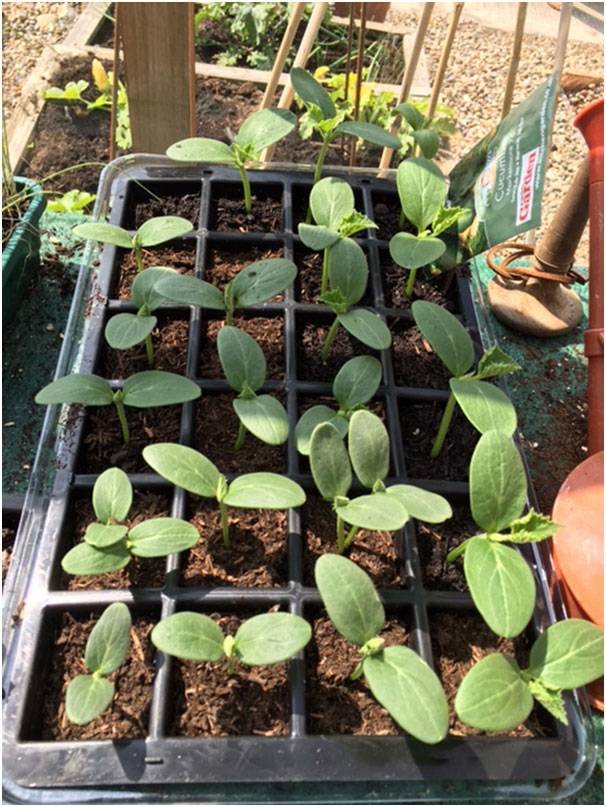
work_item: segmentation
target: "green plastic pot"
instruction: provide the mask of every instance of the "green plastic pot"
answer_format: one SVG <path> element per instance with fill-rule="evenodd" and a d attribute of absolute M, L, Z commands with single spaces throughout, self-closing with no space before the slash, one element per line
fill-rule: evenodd
<path fill-rule="evenodd" d="M 13 232 L 3 251 L 2 262 L 3 319 L 5 324 L 14 318 L 21 299 L 40 263 L 40 242 L 39 221 L 46 205 L 46 200 L 41 186 L 28 178 L 15 177 L 15 183 L 18 190 L 27 188 L 29 196 L 29 204 L 23 217 Z"/>

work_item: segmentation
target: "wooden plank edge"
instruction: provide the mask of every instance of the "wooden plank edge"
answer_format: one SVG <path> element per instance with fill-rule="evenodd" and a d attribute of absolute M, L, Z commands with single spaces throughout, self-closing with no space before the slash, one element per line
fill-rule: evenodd
<path fill-rule="evenodd" d="M 101 26 L 105 15 L 112 3 L 108 2 L 92 2 L 86 4 L 85 8 L 80 14 L 61 44 L 70 47 L 82 47 L 88 45 Z"/>

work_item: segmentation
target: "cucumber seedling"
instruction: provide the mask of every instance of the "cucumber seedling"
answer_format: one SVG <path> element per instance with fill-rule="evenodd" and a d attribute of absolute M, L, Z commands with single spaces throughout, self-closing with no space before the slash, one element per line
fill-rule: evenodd
<path fill-rule="evenodd" d="M 353 190 L 349 184 L 343 180 L 332 177 L 326 177 L 313 186 L 310 196 L 310 208 L 315 224 L 302 223 L 298 224 L 298 233 L 304 245 L 314 250 L 323 250 L 323 264 L 320 294 L 325 294 L 328 289 L 329 271 L 330 262 L 348 262 L 355 251 L 362 249 L 353 241 L 353 246 L 347 242 L 355 234 L 365 229 L 377 227 L 369 218 L 355 210 L 355 202 Z"/>
<path fill-rule="evenodd" d="M 144 268 L 142 252 L 144 248 L 155 246 L 183 236 L 193 230 L 193 225 L 184 218 L 176 216 L 163 216 L 149 219 L 141 225 L 132 237 L 126 229 L 112 224 L 101 222 L 88 222 L 80 224 L 73 228 L 74 234 L 86 240 L 93 240 L 101 243 L 114 245 L 133 252 L 137 272 L 142 272 Z"/>
<path fill-rule="evenodd" d="M 160 443 L 143 448 L 143 457 L 153 470 L 168 481 L 192 494 L 206 498 L 215 499 L 219 505 L 224 545 L 230 547 L 228 508 L 283 510 L 303 505 L 306 497 L 303 489 L 296 483 L 285 476 L 268 472 L 258 472 L 241 475 L 228 484 L 226 478 L 210 460 L 198 451 L 175 443 Z"/>
<path fill-rule="evenodd" d="M 409 270 L 405 291 L 408 298 L 412 297 L 418 269 L 434 263 L 445 253 L 448 245 L 437 236 L 454 227 L 459 219 L 467 211 L 457 207 L 445 207 L 447 188 L 446 180 L 438 167 L 429 160 L 422 158 L 410 158 L 399 164 L 397 171 L 397 187 L 402 209 L 401 226 L 404 226 L 404 216 L 416 229 L 417 233 L 401 232 L 392 237 L 389 244 L 390 256 L 400 266 Z"/>
<path fill-rule="evenodd" d="M 225 287 L 223 292 L 208 282 L 192 277 L 174 273 L 160 278 L 156 285 L 156 292 L 172 302 L 225 312 L 225 321 L 227 325 L 233 325 L 234 313 L 236 309 L 259 305 L 268 301 L 285 290 L 295 279 L 297 272 L 296 266 L 291 260 L 278 258 L 257 261 L 242 269 Z"/>
<path fill-rule="evenodd" d="M 310 465 L 313 479 L 322 497 L 332 505 L 337 517 L 337 549 L 340 555 L 350 547 L 360 529 L 375 531 L 394 531 L 403 527 L 411 517 L 432 523 L 439 523 L 451 517 L 452 511 L 448 502 L 438 495 L 414 486 L 398 484 L 386 487 L 384 481 L 389 471 L 389 436 L 381 419 L 369 411 L 359 410 L 352 415 L 349 425 L 348 450 L 336 427 L 331 422 L 319 424 L 313 431 L 310 444 Z M 370 493 L 351 499 L 347 497 L 353 481 L 352 468 L 358 480 Z M 350 525 L 349 533 L 345 531 L 345 523 Z"/>
<path fill-rule="evenodd" d="M 427 118 L 415 104 L 408 102 L 404 102 L 393 108 L 393 112 L 402 117 L 408 125 L 409 129 L 409 137 L 413 145 L 418 147 L 423 156 L 429 160 L 433 159 L 439 148 L 440 142 L 439 125 Z"/>
<path fill-rule="evenodd" d="M 350 135 L 377 146 L 386 147 L 398 152 L 402 146 L 400 140 L 384 129 L 373 123 L 344 120 L 348 113 L 347 108 L 337 109 L 328 92 L 309 72 L 301 68 L 295 67 L 290 71 L 290 78 L 293 89 L 308 111 L 306 129 L 317 134 L 322 142 L 314 170 L 313 183 L 315 184 L 320 178 L 325 159 L 330 146 L 340 135 Z"/>
<path fill-rule="evenodd" d="M 248 430 L 260 440 L 270 445 L 282 445 L 288 438 L 288 416 L 282 403 L 272 396 L 266 394 L 256 395 L 257 391 L 264 385 L 266 376 L 266 361 L 262 349 L 250 335 L 233 326 L 225 326 L 218 332 L 217 345 L 220 362 L 228 383 L 238 396 L 233 402 L 233 407 L 239 420 L 239 428 L 235 446 L 236 451 L 242 448 Z"/>
<path fill-rule="evenodd" d="M 528 668 L 522 671 L 513 657 L 498 653 L 490 654 L 475 664 L 464 677 L 455 698 L 455 710 L 460 720 L 469 726 L 486 731 L 507 731 L 524 722 L 532 711 L 535 699 L 559 721 L 569 724 L 562 692 L 584 686 L 603 676 L 604 662 L 604 635 L 602 630 L 590 622 L 580 619 L 568 619 L 549 626 L 534 642 L 531 649 Z"/>
<path fill-rule="evenodd" d="M 92 503 L 97 520 L 87 525 L 83 542 L 73 547 L 62 559 L 62 568 L 70 575 L 96 575 L 120 570 L 128 564 L 133 556 L 146 558 L 163 557 L 188 549 L 195 545 L 199 538 L 196 528 L 185 520 L 169 517 L 161 517 L 145 520 L 130 528 L 124 523 L 132 506 L 132 487 L 127 475 L 118 468 L 110 468 L 103 472 L 97 479 L 93 488 Z"/>
<path fill-rule="evenodd" d="M 287 136 L 296 126 L 296 117 L 290 111 L 276 108 L 268 108 L 249 115 L 242 124 L 231 145 L 213 139 L 195 137 L 176 142 L 167 149 L 166 153 L 169 158 L 179 161 L 206 163 L 218 163 L 232 166 L 238 169 L 241 178 L 244 197 L 244 206 L 247 214 L 252 213 L 252 203 L 250 181 L 246 170 L 249 165 L 260 160 L 262 151 Z"/>
<path fill-rule="evenodd" d="M 451 562 L 464 554 L 464 573 L 474 603 L 491 630 L 500 636 L 511 638 L 520 634 L 530 621 L 535 606 L 536 588 L 532 571 L 520 552 L 504 543 L 523 544 L 542 541 L 556 533 L 558 527 L 545 516 L 531 510 L 523 516 L 527 498 L 527 480 L 522 459 L 511 437 L 501 431 L 489 431 L 482 435 L 475 448 L 470 465 L 470 500 L 473 519 L 483 532 L 466 540 L 448 554 L 447 561 Z"/>
<path fill-rule="evenodd" d="M 114 603 L 106 608 L 92 630 L 86 643 L 84 663 L 90 673 L 78 676 L 70 681 L 66 691 L 65 709 L 68 720 L 77 725 L 86 725 L 104 712 L 111 704 L 115 691 L 114 684 L 106 678 L 121 666 L 127 658 L 130 642 L 131 618 L 127 606 L 121 603 Z"/>
<path fill-rule="evenodd" d="M 347 435 L 349 421 L 354 412 L 362 408 L 375 394 L 381 382 L 382 372 L 381 363 L 376 358 L 369 356 L 358 356 L 347 361 L 338 372 L 333 382 L 332 391 L 338 405 L 337 412 L 326 405 L 317 405 L 312 407 L 301 416 L 296 426 L 295 435 L 297 450 L 305 456 L 309 456 L 311 436 L 316 426 L 325 422 L 331 422 L 343 438 Z"/>
<path fill-rule="evenodd" d="M 124 443 L 129 444 L 129 429 L 125 407 L 146 408 L 179 404 L 196 399 L 201 395 L 200 387 L 188 378 L 170 372 L 149 370 L 134 374 L 124 381 L 121 388 L 115 391 L 107 380 L 96 375 L 77 373 L 62 377 L 52 382 L 39 391 L 35 397 L 35 402 L 42 405 L 59 404 L 79 404 L 87 406 L 103 406 L 114 405 L 117 411 Z"/>
<path fill-rule="evenodd" d="M 434 671 L 417 653 L 405 646 L 385 647 L 385 640 L 379 636 L 385 624 L 385 612 L 378 594 L 369 576 L 349 559 L 333 554 L 324 554 L 315 563 L 315 581 L 330 620 L 341 636 L 359 648 L 360 661 L 349 677 L 353 681 L 364 675 L 374 698 L 386 709 L 394 721 L 409 734 L 424 743 L 435 744 L 443 740 L 448 731 L 449 720 L 447 700 L 440 682 Z"/>
<path fill-rule="evenodd" d="M 157 292 L 155 285 L 160 278 L 167 274 L 177 274 L 174 270 L 168 267 L 152 267 L 143 271 L 135 277 L 131 290 L 131 302 L 137 309 L 137 313 L 120 313 L 115 315 L 108 320 L 104 332 L 105 338 L 110 347 L 119 350 L 126 350 L 144 341 L 148 365 L 153 368 L 154 358 L 154 353 L 151 335 L 157 324 L 157 319 L 152 313 L 165 302 L 165 298 Z"/>
<path fill-rule="evenodd" d="M 302 618 L 288 613 L 276 612 L 258 615 L 243 622 L 233 636 L 224 634 L 220 626 L 208 616 L 199 613 L 183 611 L 165 618 L 153 630 L 151 636 L 152 643 L 164 653 L 185 660 L 215 662 L 226 660 L 227 675 L 233 674 L 236 660 L 248 666 L 270 665 L 286 661 L 304 648 L 311 638 L 311 626 Z"/>
<path fill-rule="evenodd" d="M 453 376 L 449 381 L 450 393 L 429 456 L 435 459 L 441 452 L 457 403 L 471 424 L 481 433 L 495 429 L 511 435 L 517 427 L 517 416 L 512 403 L 502 390 L 484 379 L 500 377 L 521 369 L 508 355 L 496 345 L 484 352 L 474 370 L 474 347 L 469 333 L 453 314 L 437 304 L 424 301 L 415 301 L 412 305 L 412 314 L 417 327 L 434 352 Z"/>

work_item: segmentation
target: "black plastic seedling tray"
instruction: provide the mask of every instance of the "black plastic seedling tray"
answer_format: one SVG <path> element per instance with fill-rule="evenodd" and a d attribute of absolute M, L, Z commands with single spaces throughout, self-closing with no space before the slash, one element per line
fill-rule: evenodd
<path fill-rule="evenodd" d="M 70 534 L 73 497 L 90 494 L 96 475 L 83 472 L 80 456 L 86 417 L 77 408 L 60 416 L 56 406 L 48 415 L 34 478 L 26 506 L 31 509 L 24 538 L 31 545 L 30 560 L 20 571 L 21 587 L 12 594 L 26 604 L 9 616 L 8 649 L 4 681 L 4 738 L 5 794 L 10 801 L 43 802 L 190 800 L 205 801 L 446 801 L 462 798 L 455 783 L 469 782 L 475 799 L 510 795 L 543 802 L 549 793 L 560 797 L 581 784 L 592 752 L 585 730 L 583 706 L 575 695 L 568 698 L 570 726 L 556 725 L 540 740 L 492 736 L 449 737 L 438 746 L 428 747 L 404 735 L 387 737 L 311 735 L 306 729 L 306 664 L 304 654 L 289 663 L 290 733 L 287 737 L 242 736 L 189 738 L 169 736 L 173 661 L 158 653 L 147 737 L 133 740 L 42 741 L 40 732 L 43 684 L 49 668 L 54 633 L 64 614 L 89 616 L 118 600 L 129 605 L 134 616 L 144 614 L 155 622 L 183 608 L 212 612 L 259 612 L 275 605 L 307 618 L 317 613 L 321 603 L 316 589 L 303 584 L 303 542 L 300 512 L 288 513 L 288 583 L 281 587 L 252 589 L 184 586 L 180 583 L 180 556 L 167 559 L 164 587 L 155 589 L 67 591 L 59 562 L 74 538 Z M 287 258 L 299 253 L 292 203 L 304 206 L 310 175 L 291 172 L 254 172 L 253 194 L 267 188 L 283 202 L 283 230 L 276 233 L 213 232 L 208 225 L 217 192 L 239 191 L 238 176 L 228 169 L 203 170 L 142 159 L 125 163 L 111 184 L 111 222 L 132 228 L 134 202 L 149 198 L 146 188 L 159 195 L 200 194 L 200 216 L 194 233 L 181 242 L 195 252 L 195 274 L 203 279 L 209 250 L 218 247 L 277 246 Z M 432 615 L 437 611 L 474 612 L 468 594 L 424 588 L 414 525 L 410 524 L 397 538 L 401 586 L 381 591 L 388 613 L 405 618 L 411 647 L 432 665 Z M 68 333 L 71 370 L 91 373 L 97 369 L 106 318 L 130 306 L 114 298 L 119 249 L 105 247 L 97 272 L 84 265 Z M 326 306 L 300 304 L 292 287 L 281 301 L 245 311 L 246 316 L 275 316 L 284 318 L 285 381 L 268 381 L 267 389 L 284 388 L 291 428 L 287 451 L 287 474 L 312 492 L 313 485 L 305 464 L 297 454 L 293 438 L 301 397 L 331 395 L 331 384 L 301 380 L 297 341 L 304 322 L 329 319 Z M 392 482 L 416 482 L 464 504 L 469 489 L 465 480 L 410 480 L 401 433 L 400 405 L 412 401 L 446 401 L 447 391 L 396 386 L 390 350 L 381 353 L 385 380 L 377 395 L 383 401 L 392 447 Z M 164 312 L 190 321 L 186 374 L 203 388 L 203 401 L 230 389 L 222 379 L 199 377 L 199 353 L 206 321 L 217 317 L 216 313 L 180 307 L 165 307 Z M 412 323 L 406 310 L 385 308 L 379 255 L 388 245 L 369 232 L 359 241 L 367 252 L 370 266 L 369 303 L 390 323 Z M 548 559 L 532 547 L 527 555 L 537 574 L 538 596 L 534 630 L 561 616 L 561 605 L 552 601 L 548 588 Z M 392 181 L 351 175 L 359 206 L 372 220 L 374 199 L 398 201 Z M 151 473 L 130 474 L 134 489 L 162 490 L 171 496 L 173 516 L 186 517 L 186 495 Z M 455 310 L 480 346 L 470 283 L 461 273 L 456 277 Z M 192 444 L 195 401 L 181 407 L 179 442 Z M 97 212 L 110 197 L 103 194 Z"/>

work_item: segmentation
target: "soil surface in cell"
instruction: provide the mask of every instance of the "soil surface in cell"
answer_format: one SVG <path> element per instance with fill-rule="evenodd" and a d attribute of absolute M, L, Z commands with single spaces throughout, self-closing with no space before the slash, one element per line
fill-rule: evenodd
<path fill-rule="evenodd" d="M 456 409 L 441 451 L 436 460 L 429 457 L 445 404 L 439 401 L 422 403 L 407 402 L 400 401 L 400 418 L 407 474 L 410 478 L 458 481 L 466 481 L 468 477 L 470 460 L 479 435 L 460 411 Z"/>
<path fill-rule="evenodd" d="M 323 251 L 317 252 L 302 250 L 295 252 L 295 260 L 298 270 L 296 282 L 296 296 L 298 301 L 304 303 L 319 303 L 323 268 Z M 373 306 L 373 301 L 370 277 L 364 296 L 357 305 L 364 306 Z"/>
<path fill-rule="evenodd" d="M 386 711 L 373 697 L 363 678 L 354 681 L 348 680 L 360 659 L 357 647 L 340 636 L 327 617 L 321 616 L 312 621 L 313 637 L 305 652 L 306 678 L 307 730 L 311 734 L 383 736 L 403 733 Z M 387 646 L 408 644 L 408 629 L 402 621 L 391 617 L 380 634 Z"/>
<path fill-rule="evenodd" d="M 243 447 L 236 452 L 234 445 L 238 434 L 240 422 L 233 408 L 234 393 L 203 396 L 194 406 L 194 430 L 193 447 L 205 455 L 224 473 L 248 473 L 258 471 L 269 471 L 279 473 L 285 473 L 287 469 L 287 444 L 273 446 L 259 440 L 247 431 Z M 278 392 L 272 394 L 284 403 L 285 395 Z"/>
<path fill-rule="evenodd" d="M 535 738 L 554 735 L 553 721 L 544 709 L 535 703 L 535 707 L 526 722 L 507 732 L 483 732 L 467 726 L 459 721 L 454 710 L 454 699 L 463 678 L 472 666 L 487 655 L 498 652 L 514 657 L 522 670 L 528 665 L 530 643 L 525 635 L 512 639 L 499 638 L 493 633 L 478 614 L 471 614 L 459 611 L 454 613 L 440 612 L 430 613 L 430 628 L 435 667 L 444 687 L 450 708 L 450 732 L 454 735 L 481 735 Z"/>
<path fill-rule="evenodd" d="M 417 541 L 423 577 L 423 583 L 426 588 L 433 590 L 458 591 L 463 592 L 468 590 L 463 571 L 463 556 L 449 564 L 446 559 L 448 553 L 460 545 L 463 541 L 479 532 L 479 528 L 475 524 L 468 509 L 462 506 L 453 508 L 453 517 L 442 524 L 428 524 L 420 521 L 416 521 L 417 535 Z"/>
<path fill-rule="evenodd" d="M 99 617 L 77 619 L 66 613 L 62 624 L 55 633 L 54 645 L 51 649 L 49 666 L 40 682 L 43 688 L 42 699 L 42 724 L 41 739 L 46 740 L 73 740 L 141 738 L 146 737 L 154 673 L 154 648 L 149 638 L 154 622 L 146 618 L 134 618 L 131 630 L 131 642 L 126 662 L 108 677 L 115 684 L 115 696 L 109 708 L 87 725 L 81 726 L 70 723 L 65 712 L 65 692 L 70 681 L 77 676 L 88 672 L 84 664 L 86 642 Z"/>
<path fill-rule="evenodd" d="M 413 301 L 422 300 L 434 303 L 441 306 L 454 313 L 458 310 L 457 287 L 454 273 L 444 274 L 432 279 L 422 277 L 422 269 L 418 272 L 411 299 L 406 295 L 405 288 L 408 278 L 408 270 L 402 268 L 392 261 L 388 254 L 384 253 L 381 257 L 381 270 L 383 281 L 385 307 L 409 310 Z"/>
<path fill-rule="evenodd" d="M 269 249 L 265 247 L 240 244 L 233 246 L 223 243 L 218 247 L 211 242 L 204 273 L 205 280 L 223 290 L 226 284 L 236 276 L 240 270 L 257 261 L 284 257 L 282 247 Z M 278 295 L 270 300 L 273 302 L 282 299 L 282 295 Z"/>
<path fill-rule="evenodd" d="M 135 203 L 134 208 L 134 229 L 138 229 L 142 224 L 151 218 L 162 216 L 179 216 L 191 222 L 194 230 L 198 229 L 201 201 L 200 194 L 194 193 L 182 195 L 160 196 L 156 199 L 152 198 L 148 200 Z"/>
<path fill-rule="evenodd" d="M 196 737 L 233 735 L 284 736 L 289 734 L 290 714 L 287 663 L 249 667 L 236 662 L 233 674 L 227 674 L 225 661 L 214 663 L 175 660 L 172 675 L 171 689 L 174 712 L 170 727 L 171 735 Z M 211 612 L 210 617 L 216 621 L 226 635 L 234 635 L 243 620 L 233 615 L 225 616 Z"/>
<path fill-rule="evenodd" d="M 133 556 L 125 568 L 109 573 L 98 575 L 69 575 L 63 572 L 61 579 L 61 587 L 70 591 L 86 590 L 144 588 L 161 588 L 164 584 L 165 578 L 166 558 L 140 558 Z M 171 502 L 167 495 L 150 492 L 134 491 L 132 507 L 124 524 L 131 528 L 147 519 L 170 516 Z M 65 552 L 83 540 L 87 526 L 96 520 L 90 498 L 77 498 L 74 503 L 74 526 L 70 533 L 71 540 L 66 547 Z"/>
<path fill-rule="evenodd" d="M 377 587 L 398 587 L 400 582 L 398 553 L 396 547 L 396 538 L 394 534 L 387 532 L 360 530 L 357 534 L 353 543 L 346 553 L 347 557 L 368 573 Z M 316 496 L 308 495 L 307 501 L 302 510 L 303 545 L 304 549 L 304 585 L 314 586 L 314 567 L 318 558 L 325 553 L 337 553 L 336 536 L 336 516 L 329 503 Z"/>
<path fill-rule="evenodd" d="M 224 547 L 219 511 L 216 502 L 190 497 L 190 520 L 200 533 L 200 542 L 183 556 L 182 581 L 187 586 L 273 587 L 286 585 L 288 581 L 288 548 L 287 515 L 281 511 L 229 509 L 230 537 L 231 547 Z"/>
<path fill-rule="evenodd" d="M 418 329 L 403 322 L 398 322 L 391 325 L 392 339 L 391 351 L 395 383 L 399 386 L 448 390 L 450 374 L 442 362 L 432 350 L 428 343 L 422 336 Z"/>
<path fill-rule="evenodd" d="M 2 527 L 2 580 L 3 582 L 8 572 L 13 549 L 14 540 L 17 532 L 13 529 L 8 527 Z"/>
<path fill-rule="evenodd" d="M 142 449 L 151 443 L 166 442 L 179 442 L 181 411 L 181 405 L 140 409 L 132 407 L 125 407 L 130 434 L 130 440 L 125 446 L 116 410 L 113 405 L 101 407 L 89 407 L 84 427 L 83 441 L 77 464 L 77 473 L 100 473 L 110 466 L 116 466 L 128 473 L 152 472 L 142 457 Z"/>
<path fill-rule="evenodd" d="M 284 339 L 284 320 L 282 316 L 268 317 L 252 317 L 236 316 L 234 320 L 234 326 L 244 331 L 257 341 L 263 351 L 266 362 L 266 378 L 274 380 L 284 380 L 286 373 Z M 214 379 L 223 379 L 224 375 L 219 358 L 216 341 L 218 333 L 224 325 L 224 320 L 209 320 L 202 323 L 203 334 L 201 339 L 199 372 L 201 378 Z"/>
<path fill-rule="evenodd" d="M 185 248 L 181 246 L 175 247 L 168 246 L 149 249 L 144 249 L 142 253 L 144 268 L 156 266 L 168 267 L 182 274 L 190 275 L 194 273 L 196 254 L 195 244 L 192 240 L 191 246 Z M 120 252 L 118 259 L 118 283 L 115 298 L 130 300 L 132 284 L 137 274 L 134 256 L 131 252 Z"/>
<path fill-rule="evenodd" d="M 103 340 L 99 375 L 109 379 L 125 379 L 134 373 L 152 369 L 180 374 L 184 374 L 186 370 L 189 326 L 189 322 L 184 320 L 169 320 L 162 318 L 151 334 L 154 353 L 154 362 L 151 368 L 148 362 L 145 341 L 127 350 L 117 350 L 112 348 Z"/>
<path fill-rule="evenodd" d="M 407 228 L 400 226 L 400 218 L 401 208 L 399 199 L 396 195 L 390 196 L 377 194 L 373 194 L 373 219 L 378 228 L 375 233 L 378 238 L 388 241 L 396 234 Z"/>
<path fill-rule="evenodd" d="M 276 233 L 283 230 L 283 221 L 282 204 L 280 191 L 275 192 L 258 189 L 254 189 L 251 198 L 251 212 L 247 214 L 244 205 L 242 188 L 232 189 L 212 200 L 209 229 L 221 232 L 235 231 L 244 232 L 263 232 Z"/>
<path fill-rule="evenodd" d="M 338 328 L 326 363 L 322 362 L 321 353 L 332 320 L 329 320 L 327 325 L 309 322 L 302 325 L 299 330 L 297 342 L 298 358 L 298 379 L 313 381 L 332 382 L 336 374 L 346 361 L 358 355 L 372 355 L 377 357 L 377 353 L 352 336 L 342 327 Z"/>

